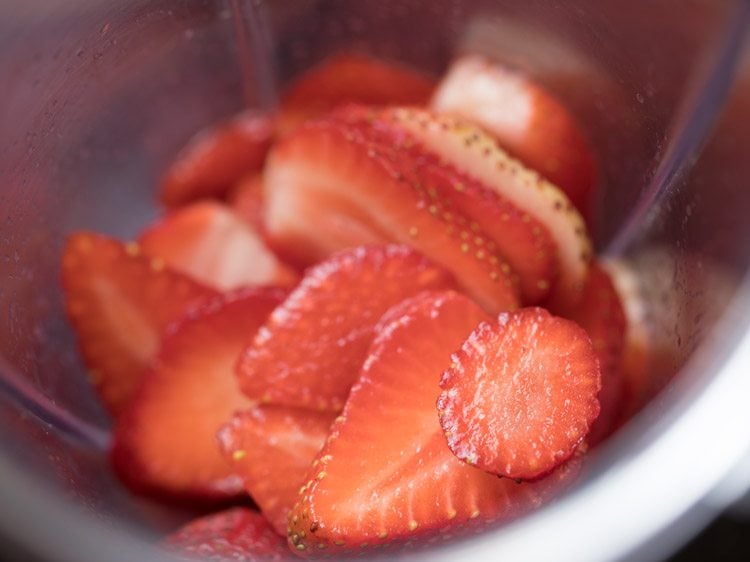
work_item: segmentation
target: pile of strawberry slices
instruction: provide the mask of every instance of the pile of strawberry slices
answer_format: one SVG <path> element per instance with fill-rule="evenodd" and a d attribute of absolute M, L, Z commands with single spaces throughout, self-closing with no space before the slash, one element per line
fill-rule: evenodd
<path fill-rule="evenodd" d="M 331 58 L 298 79 L 283 96 L 277 115 L 243 113 L 194 137 L 169 167 L 157 192 L 166 212 L 133 241 L 121 242 L 99 233 L 79 232 L 70 235 L 61 261 L 66 306 L 94 387 L 116 423 L 111 454 L 113 469 L 133 491 L 168 500 L 220 505 L 250 496 L 257 508 L 237 507 L 194 521 L 165 540 L 165 546 L 211 560 L 283 559 L 293 553 L 310 558 L 410 547 L 473 532 L 537 508 L 571 482 L 587 449 L 604 439 L 621 423 L 628 392 L 622 367 L 627 319 L 611 278 L 595 258 L 587 227 L 594 190 L 594 160 L 573 118 L 559 102 L 523 74 L 476 55 L 459 57 L 438 85 L 413 70 L 360 55 L 346 54 Z"/>

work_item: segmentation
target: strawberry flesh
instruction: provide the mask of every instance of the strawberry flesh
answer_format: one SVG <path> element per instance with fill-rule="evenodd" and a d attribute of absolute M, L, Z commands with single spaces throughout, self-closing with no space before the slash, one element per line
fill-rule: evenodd
<path fill-rule="evenodd" d="M 211 201 L 200 201 L 170 212 L 140 235 L 139 243 L 144 253 L 163 260 L 168 266 L 220 291 L 232 290 L 247 285 L 266 285 L 291 286 L 297 281 L 297 274 L 279 261 L 272 251 L 266 247 L 262 239 L 251 226 L 234 213 L 223 203 Z"/>
<path fill-rule="evenodd" d="M 111 458 L 116 471 L 127 484 L 135 490 L 161 496 L 179 498 L 219 499 L 236 495 L 243 490 L 242 482 L 220 453 L 216 440 L 216 432 L 230 416 L 254 405 L 240 392 L 234 373 L 236 359 L 243 347 L 285 295 L 283 290 L 271 288 L 251 288 L 207 300 L 171 325 L 163 339 L 158 353 L 129 406 L 118 419 Z"/>
<path fill-rule="evenodd" d="M 364 366 L 341 415 L 333 424 L 330 435 L 318 456 L 289 518 L 289 545 L 304 557 L 316 557 L 366 552 L 368 548 L 401 545 L 411 539 L 448 538 L 465 530 L 516 516 L 540 504 L 572 474 L 565 469 L 535 484 L 519 484 L 509 479 L 500 479 L 459 461 L 448 448 L 437 418 L 435 403 L 439 393 L 440 374 L 450 365 L 451 351 L 457 349 L 476 326 L 490 318 L 467 297 L 453 292 L 424 292 L 393 307 L 383 319 Z"/>
<path fill-rule="evenodd" d="M 624 413 L 625 397 L 625 382 L 622 369 L 625 333 L 627 322 L 621 301 L 609 275 L 599 264 L 595 263 L 590 270 L 583 299 L 571 316 L 589 335 L 600 364 L 602 388 L 598 398 L 601 406 L 601 413 L 594 423 L 587 440 L 591 447 L 600 442 L 615 430 Z"/>
<path fill-rule="evenodd" d="M 196 200 L 206 198 L 220 199 L 226 196 L 231 187 L 240 181 L 244 176 L 261 170 L 275 133 L 275 125 L 273 120 L 266 116 L 246 111 L 218 125 L 210 127 L 196 134 L 179 153 L 166 171 L 162 179 L 158 196 L 162 203 L 169 207 L 177 207 Z"/>
<path fill-rule="evenodd" d="M 653 374 L 666 370 L 659 368 L 663 361 L 671 361 L 669 351 L 662 351 L 652 328 L 653 320 L 650 316 L 644 296 L 644 288 L 633 266 L 623 259 L 600 261 L 600 267 L 604 268 L 618 296 L 625 320 L 620 367 L 620 373 L 622 377 L 622 420 L 626 419 L 638 412 L 655 392 L 658 380 Z"/>
<path fill-rule="evenodd" d="M 587 333 L 572 321 L 550 315 L 545 309 L 528 308 L 513 312 L 500 314 L 497 321 L 480 325 L 452 357 L 452 363 L 440 380 L 442 391 L 437 402 L 440 422 L 449 446 L 458 458 L 493 474 L 531 481 L 548 473 L 571 457 L 588 432 L 599 411 L 597 398 L 601 385 L 598 360 Z"/>
<path fill-rule="evenodd" d="M 427 151 L 505 197 L 520 210 L 541 222 L 550 234 L 555 245 L 559 272 L 545 305 L 558 313 L 572 309 L 582 297 L 587 274 L 593 251 L 583 219 L 564 193 L 534 172 L 508 156 L 491 137 L 475 125 L 463 119 L 414 108 L 388 108 L 381 115 L 408 131 Z"/>
<path fill-rule="evenodd" d="M 491 133 L 506 150 L 561 188 L 586 219 L 592 219 L 592 198 L 595 180 L 595 166 L 590 148 L 573 116 L 557 99 L 521 72 L 504 66 L 481 55 L 466 55 L 454 61 L 436 90 L 430 105 L 435 111 L 452 113 L 474 122 Z"/>
<path fill-rule="evenodd" d="M 236 415 L 218 432 L 222 451 L 233 465 L 234 472 L 241 476 L 248 492 L 268 520 L 280 535 L 286 536 L 288 515 L 296 500 L 311 464 L 324 443 L 336 413 L 317 412 L 306 409 L 274 406 L 259 406 L 250 410 Z"/>
<path fill-rule="evenodd" d="M 249 175 L 240 180 L 228 195 L 228 203 L 237 216 L 249 224 L 251 228 L 258 232 L 262 233 L 264 229 L 263 192 L 263 185 L 262 174 L 258 173 Z"/>
<path fill-rule="evenodd" d="M 308 270 L 300 284 L 273 313 L 241 356 L 238 366 L 239 381 L 247 397 L 266 403 L 337 411 L 341 409 L 366 355 L 367 349 L 374 335 L 374 328 L 383 313 L 391 306 L 423 290 L 454 287 L 454 281 L 447 272 L 406 246 L 388 245 L 360 247 L 339 253 Z"/>
<path fill-rule="evenodd" d="M 304 122 L 321 116 L 338 106 L 347 103 L 357 103 L 378 105 L 395 104 L 426 104 L 435 88 L 432 80 L 418 72 L 402 65 L 375 59 L 365 55 L 354 53 L 343 53 L 325 60 L 302 75 L 290 86 L 282 97 L 278 125 L 282 134 L 287 133 Z"/>
<path fill-rule="evenodd" d="M 261 514 L 248 508 L 238 507 L 199 518 L 187 524 L 164 539 L 163 546 L 169 551 L 195 559 L 220 562 L 231 560 L 237 562 L 278 562 L 293 559 L 284 539 L 277 534 Z"/>
<path fill-rule="evenodd" d="M 511 310 L 518 306 L 518 287 L 501 256 L 486 249 L 490 241 L 481 231 L 471 232 L 469 220 L 461 214 L 450 212 L 441 199 L 432 197 L 430 188 L 410 178 L 408 168 L 390 158 L 393 151 L 363 135 L 360 129 L 344 120 L 332 117 L 303 126 L 277 144 L 269 157 L 264 178 L 268 233 L 270 238 L 281 247 L 303 250 L 311 260 L 320 260 L 352 243 L 365 244 L 377 239 L 410 245 L 454 274 L 459 285 L 473 298 L 489 311 Z M 338 229 L 332 231 L 327 227 L 338 222 Z"/>
<path fill-rule="evenodd" d="M 137 244 L 124 244 L 102 235 L 80 232 L 69 236 L 62 260 L 62 272 L 66 311 L 75 331 L 80 349 L 94 385 L 105 407 L 116 417 L 130 400 L 137 388 L 148 365 L 157 352 L 160 340 L 166 327 L 190 307 L 203 299 L 215 295 L 215 291 L 165 266 L 161 259 L 144 257 Z"/>
<path fill-rule="evenodd" d="M 538 303 L 546 297 L 557 275 L 557 251 L 546 227 L 530 214 L 520 209 L 496 190 L 483 185 L 475 179 L 426 151 L 405 128 L 381 110 L 359 106 L 348 106 L 337 111 L 335 116 L 359 128 L 378 148 L 392 162 L 396 162 L 413 183 L 422 185 L 432 199 L 441 201 L 447 210 L 456 216 L 468 218 L 468 228 L 460 234 L 473 237 L 480 232 L 490 240 L 484 249 L 476 250 L 475 256 L 487 259 L 498 259 L 490 254 L 495 251 L 502 256 L 514 277 L 518 278 L 524 304 Z"/>

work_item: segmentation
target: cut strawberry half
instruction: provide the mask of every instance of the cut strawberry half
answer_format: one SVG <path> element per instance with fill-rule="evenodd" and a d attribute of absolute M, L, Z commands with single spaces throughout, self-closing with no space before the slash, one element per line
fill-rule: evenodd
<path fill-rule="evenodd" d="M 440 380 L 442 391 L 437 403 L 440 422 L 449 446 L 459 459 L 496 475 L 530 481 L 548 473 L 571 457 L 588 432 L 599 411 L 597 396 L 601 387 L 599 364 L 588 334 L 574 322 L 550 315 L 545 309 L 528 308 L 510 313 L 501 313 L 496 323 L 482 323 L 452 357 L 452 363 Z"/>
<path fill-rule="evenodd" d="M 241 350 L 285 295 L 284 290 L 267 288 L 257 289 L 253 288 L 207 300 L 168 328 L 157 355 L 133 399 L 118 420 L 111 456 L 114 468 L 124 481 L 135 490 L 165 497 L 219 499 L 236 495 L 243 490 L 243 484 L 219 451 L 215 433 L 236 411 L 251 408 L 254 404 L 240 392 L 234 373 L 234 365 Z"/>
<path fill-rule="evenodd" d="M 468 219 L 460 235 L 467 238 L 483 232 L 489 239 L 486 247 L 476 251 L 475 256 L 492 260 L 491 252 L 497 252 L 506 260 L 514 276 L 518 279 L 524 304 L 538 303 L 546 297 L 556 278 L 558 265 L 557 250 L 545 226 L 530 214 L 521 210 L 494 189 L 488 187 L 429 153 L 415 141 L 412 135 L 381 110 L 360 106 L 348 106 L 337 111 L 335 116 L 360 129 L 363 136 L 378 146 L 378 151 L 399 167 L 415 185 L 421 185 L 432 201 L 437 201 L 460 220 L 464 217 Z"/>
<path fill-rule="evenodd" d="M 508 156 L 493 139 L 476 126 L 464 120 L 419 109 L 393 108 L 383 112 L 383 117 L 391 120 L 409 132 L 426 150 L 435 154 L 442 162 L 450 165 L 489 188 L 495 190 L 523 212 L 539 220 L 546 228 L 554 241 L 559 262 L 559 277 L 552 287 L 548 306 L 558 313 L 572 309 L 581 298 L 592 255 L 592 247 L 583 219 L 564 193 L 534 172 Z"/>
<path fill-rule="evenodd" d="M 625 383 L 622 370 L 624 340 L 627 322 L 621 301 L 609 275 L 599 264 L 595 263 L 590 270 L 583 299 L 571 316 L 590 336 L 594 350 L 599 360 L 602 387 L 598 397 L 601 409 L 600 414 L 594 423 L 587 439 L 589 446 L 594 446 L 613 432 L 622 418 L 625 401 Z"/>
<path fill-rule="evenodd" d="M 366 355 L 367 349 L 374 335 L 374 327 L 384 312 L 403 299 L 427 289 L 451 288 L 455 283 L 449 274 L 407 246 L 389 245 L 356 248 L 339 253 L 309 270 L 301 282 L 282 305 L 276 309 L 241 356 L 237 369 L 242 390 L 248 397 L 267 403 L 335 411 L 341 409 Z"/>
<path fill-rule="evenodd" d="M 187 524 L 164 539 L 163 545 L 167 550 L 196 559 L 220 562 L 231 560 L 237 562 L 278 562 L 293 559 L 285 540 L 277 534 L 261 514 L 248 508 L 238 507 L 199 518 Z"/>
<path fill-rule="evenodd" d="M 299 77 L 287 90 L 282 99 L 278 121 L 279 130 L 285 134 L 309 119 L 320 117 L 337 106 L 347 103 L 357 103 L 377 105 L 404 104 L 424 105 L 428 101 L 434 89 L 434 82 L 424 75 L 405 66 L 354 53 L 347 53 L 334 56 L 322 62 Z"/>
<path fill-rule="evenodd" d="M 195 200 L 205 198 L 223 198 L 232 186 L 248 174 L 260 171 L 272 142 L 275 130 L 274 122 L 269 117 L 246 111 L 216 126 L 210 127 L 196 134 L 180 152 L 164 174 L 159 190 L 159 198 L 164 205 L 171 207 L 180 206 Z"/>
<path fill-rule="evenodd" d="M 263 232 L 264 228 L 263 209 L 263 185 L 262 174 L 258 173 L 249 175 L 239 181 L 228 195 L 228 203 L 237 216 L 245 221 L 257 232 Z"/>
<path fill-rule="evenodd" d="M 280 262 L 254 230 L 230 210 L 225 204 L 211 201 L 204 201 L 191 204 L 169 213 L 141 234 L 139 243 L 144 253 L 163 260 L 168 266 L 218 290 L 229 290 L 248 285 L 266 285 L 289 286 L 296 283 L 298 276 L 294 271 Z"/>
<path fill-rule="evenodd" d="M 390 159 L 391 150 L 381 150 L 381 144 L 365 137 L 357 126 L 333 117 L 302 127 L 278 143 L 270 155 L 264 178 L 268 235 L 280 248 L 303 248 L 311 259 L 322 259 L 333 251 L 345 248 L 362 235 L 361 245 L 374 237 L 393 242 L 409 244 L 454 274 L 459 285 L 473 298 L 488 310 L 497 311 L 518 307 L 517 281 L 502 257 L 486 248 L 490 241 L 480 229 L 472 231 L 468 219 L 459 213 L 451 212 L 440 199 L 435 200 L 425 186 L 411 179 L 409 167 Z M 336 230 L 327 227 L 339 223 Z"/>
<path fill-rule="evenodd" d="M 69 236 L 62 260 L 62 273 L 67 313 L 75 330 L 79 346 L 93 383 L 105 407 L 116 417 L 130 399 L 141 380 L 144 371 L 156 353 L 162 335 L 168 324 L 184 313 L 186 309 L 203 299 L 215 295 L 215 291 L 165 267 L 163 260 L 144 257 L 137 244 L 125 244 L 101 235 L 82 232 Z"/>
<path fill-rule="evenodd" d="M 453 63 L 437 88 L 431 102 L 431 107 L 440 112 L 452 113 L 474 122 L 489 131 L 509 153 L 562 189 L 587 220 L 592 218 L 592 199 L 595 177 L 595 166 L 590 148 L 573 116 L 557 99 L 520 71 L 514 70 L 480 55 L 464 55 Z"/>
<path fill-rule="evenodd" d="M 325 445 L 319 454 L 289 518 L 289 538 L 291 547 L 305 557 L 333 556 L 402 543 L 410 539 L 447 538 L 471 527 L 486 525 L 490 522 L 513 517 L 539 505 L 572 474 L 566 468 L 535 484 L 519 484 L 509 479 L 500 479 L 459 461 L 448 448 L 436 416 L 435 403 L 440 391 L 438 383 L 441 374 L 450 364 L 450 356 L 480 322 L 489 320 L 488 316 L 468 298 L 453 292 L 434 293 L 426 292 L 401 303 L 388 312 L 342 414 L 334 423 Z"/>
<path fill-rule="evenodd" d="M 288 514 L 297 499 L 301 487 L 315 457 L 322 447 L 336 414 L 328 412 L 315 412 L 307 409 L 272 406 L 259 406 L 249 411 L 237 414 L 219 433 L 221 448 L 228 459 L 232 462 L 234 472 L 242 477 L 247 491 L 279 534 L 283 536 L 287 534 Z"/>

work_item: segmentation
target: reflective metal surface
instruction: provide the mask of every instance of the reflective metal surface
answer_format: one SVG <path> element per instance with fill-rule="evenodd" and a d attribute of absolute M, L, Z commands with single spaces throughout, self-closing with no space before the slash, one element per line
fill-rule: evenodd
<path fill-rule="evenodd" d="M 578 486 L 559 501 L 510 526 L 415 556 L 427 559 L 548 559 L 564 551 L 571 560 L 659 557 L 688 536 L 743 489 L 726 485 L 726 476 L 750 448 L 750 389 L 749 290 L 746 277 L 750 256 L 750 189 L 750 160 L 740 147 L 750 147 L 750 66 L 747 45 L 736 76 L 730 76 L 739 42 L 727 40 L 747 30 L 747 2 L 659 0 L 639 7 L 616 1 L 394 1 L 279 0 L 265 3 L 250 33 L 268 33 L 270 72 L 249 72 L 282 83 L 327 54 L 350 44 L 440 73 L 457 48 L 483 49 L 523 67 L 564 100 L 581 119 L 597 153 L 603 190 L 597 231 L 600 249 L 608 246 L 638 272 L 654 343 L 662 352 L 648 367 L 654 389 L 664 390 L 608 444 L 592 454 Z M 105 450 L 109 423 L 90 390 L 62 312 L 58 265 L 65 234 L 84 227 L 127 238 L 155 214 L 151 193 L 161 168 L 193 131 L 248 104 L 267 105 L 276 84 L 257 85 L 257 100 L 244 87 L 230 2 L 143 0 L 133 2 L 6 0 L 0 5 L 0 190 L 0 512 L 0 528 L 54 560 L 159 560 L 149 543 L 188 514 L 132 497 L 108 472 Z M 662 193 L 642 213 L 637 206 L 651 193 Z"/>

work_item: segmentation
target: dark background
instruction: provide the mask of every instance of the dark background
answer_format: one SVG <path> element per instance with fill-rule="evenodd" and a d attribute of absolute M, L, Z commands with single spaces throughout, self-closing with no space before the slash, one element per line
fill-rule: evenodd
<path fill-rule="evenodd" d="M 723 516 L 718 519 L 678 553 L 668 560 L 672 562 L 717 561 L 723 562 L 746 561 L 750 560 L 750 523 L 730 516 Z"/>

